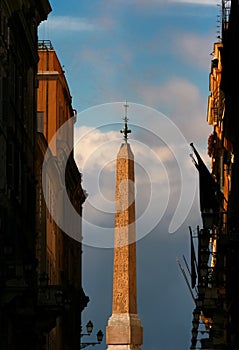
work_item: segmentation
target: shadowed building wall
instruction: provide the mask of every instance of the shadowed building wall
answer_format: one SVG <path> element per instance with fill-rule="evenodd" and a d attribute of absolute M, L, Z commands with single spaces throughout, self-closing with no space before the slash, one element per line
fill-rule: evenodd
<path fill-rule="evenodd" d="M 37 48 L 37 32 L 39 24 L 46 19 L 51 10 L 49 0 L 16 0 L 12 1 L 0 0 L 0 7 L 0 349 L 36 349 L 38 345 L 36 330 L 36 306 L 37 288 L 36 267 L 37 263 L 35 254 L 36 232 L 35 218 L 36 212 L 35 200 L 36 196 L 35 167 L 36 123 L 36 86 L 38 55 Z"/>

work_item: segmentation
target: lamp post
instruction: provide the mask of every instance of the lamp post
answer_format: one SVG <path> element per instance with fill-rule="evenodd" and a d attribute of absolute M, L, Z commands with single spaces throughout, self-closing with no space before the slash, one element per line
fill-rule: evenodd
<path fill-rule="evenodd" d="M 94 346 L 101 343 L 103 339 L 104 334 L 103 333 L 100 329 L 97 334 L 97 342 L 81 342 L 80 345 L 80 349 L 82 349 L 86 347 L 91 345 Z M 80 337 L 86 336 L 90 336 L 92 332 L 93 328 L 93 323 L 90 321 L 89 321 L 86 326 L 87 333 L 81 333 Z"/>

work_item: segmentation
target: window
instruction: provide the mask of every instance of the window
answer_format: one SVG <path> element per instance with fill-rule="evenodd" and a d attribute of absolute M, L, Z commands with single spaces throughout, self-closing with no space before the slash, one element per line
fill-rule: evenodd
<path fill-rule="evenodd" d="M 44 112 L 37 112 L 37 132 L 44 133 Z"/>

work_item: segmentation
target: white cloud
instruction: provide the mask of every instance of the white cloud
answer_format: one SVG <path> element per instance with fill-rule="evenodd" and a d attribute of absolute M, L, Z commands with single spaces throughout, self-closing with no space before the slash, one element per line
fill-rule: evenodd
<path fill-rule="evenodd" d="M 174 46 L 176 49 L 177 53 L 181 56 L 183 60 L 187 62 L 191 65 L 198 66 L 208 71 L 210 67 L 210 55 L 209 55 L 212 50 L 213 34 L 211 36 L 208 32 L 206 35 L 200 36 L 195 34 L 189 33 L 179 33 L 173 36 Z"/>
<path fill-rule="evenodd" d="M 111 131 L 104 133 L 99 130 L 83 126 L 75 129 L 75 158 L 80 170 L 84 175 L 84 177 L 94 173 L 94 178 L 97 171 L 98 173 L 98 180 L 103 172 L 105 177 L 110 175 L 106 173 L 115 173 L 116 158 L 120 145 L 118 134 L 118 131 Z M 134 154 L 135 162 L 145 169 L 150 169 L 150 180 L 155 183 L 161 183 L 165 181 L 165 177 L 156 170 L 161 166 L 159 163 L 167 163 L 173 161 L 173 156 L 168 147 L 156 145 L 153 147 L 143 143 L 133 141 L 131 141 Z M 143 184 L 144 179 L 138 177 L 136 182 Z M 88 183 L 89 188 L 95 188 L 95 184 Z"/>
<path fill-rule="evenodd" d="M 52 31 L 69 31 L 73 32 L 86 31 L 91 31 L 95 30 L 95 26 L 88 19 L 79 17 L 65 16 L 57 16 L 53 15 L 48 17 L 47 24 Z M 44 26 L 44 21 L 43 24 Z"/>
<path fill-rule="evenodd" d="M 84 126 L 75 129 L 75 157 L 78 165 L 81 170 L 87 167 L 90 171 L 94 168 L 101 168 L 105 166 L 112 160 L 115 159 L 115 155 L 117 154 L 116 147 L 119 145 L 114 141 L 119 139 L 115 136 L 117 136 L 118 132 L 111 131 L 106 133 L 103 133 L 99 130 L 89 127 Z"/>
<path fill-rule="evenodd" d="M 209 6 L 213 5 L 217 5 L 218 4 L 218 0 L 170 0 L 170 2 L 178 3 L 182 3 L 198 5 L 207 5 L 205 6 L 211 5 Z"/>
<path fill-rule="evenodd" d="M 99 65 L 99 62 L 104 62 L 109 63 L 110 55 L 110 49 L 106 48 L 84 48 L 80 50 L 79 55 L 78 54 L 80 60 L 90 63 L 95 66 Z"/>
<path fill-rule="evenodd" d="M 73 16 L 64 16 L 50 15 L 47 20 L 43 22 L 40 26 L 40 32 L 45 25 L 53 32 L 59 33 L 60 32 L 91 32 L 101 30 L 112 31 L 116 24 L 115 21 L 109 15 L 108 17 L 103 15 L 95 18 L 91 17 L 90 19 L 88 18 Z"/>
<path fill-rule="evenodd" d="M 137 91 L 141 99 L 145 105 L 152 106 L 167 115 L 179 128 L 187 140 L 198 142 L 207 138 L 211 131 L 211 127 L 208 126 L 206 122 L 206 105 L 207 101 L 201 96 L 200 91 L 197 86 L 196 86 L 186 79 L 178 77 L 174 77 L 169 80 L 163 85 L 153 85 L 137 84 Z M 200 131 L 199 133 L 198 126 L 200 126 Z"/>
<path fill-rule="evenodd" d="M 185 145 L 176 145 L 179 148 L 183 147 L 180 155 L 188 159 L 176 159 L 176 155 L 169 145 L 163 144 L 159 137 L 158 141 L 153 143 L 146 138 L 149 137 L 147 128 L 145 131 L 147 137 L 141 140 L 131 139 L 130 142 L 134 155 L 135 162 L 137 211 L 137 215 L 140 234 L 147 233 L 145 227 L 151 227 L 151 224 L 159 220 L 167 207 L 169 198 L 174 198 L 169 210 L 173 210 L 172 207 L 178 201 L 182 184 L 182 180 L 179 175 L 183 167 L 188 169 L 193 167 L 189 155 L 185 151 Z M 89 194 L 85 207 L 85 217 L 86 221 L 94 225 L 102 227 L 109 225 L 113 223 L 112 218 L 115 208 L 115 177 L 116 159 L 120 146 L 121 141 L 118 136 L 119 132 L 112 131 L 102 132 L 100 130 L 87 127 L 80 127 L 75 129 L 75 139 L 78 141 L 75 147 L 75 158 L 80 170 L 83 174 L 83 186 Z M 187 184 L 191 188 L 193 185 L 193 177 L 191 179 L 189 174 Z M 157 127 L 160 127 L 160 120 L 157 120 Z M 172 134 L 172 144 L 175 142 Z M 192 184 L 188 184 L 191 180 Z M 144 215 L 144 219 L 140 219 Z"/>
<path fill-rule="evenodd" d="M 133 53 L 131 49 L 127 46 L 121 43 L 116 45 L 112 48 L 113 47 L 99 47 L 101 48 L 86 47 L 81 49 L 78 54 L 78 59 L 84 62 L 92 65 L 92 69 L 97 70 L 103 74 L 105 80 L 108 76 L 123 70 L 131 64 L 133 59 Z"/>
<path fill-rule="evenodd" d="M 83 175 L 83 186 L 89 195 L 84 206 L 84 217 L 86 222 L 98 227 L 113 228 L 115 207 L 115 183 L 116 161 L 117 154 L 120 148 L 121 141 L 118 136 L 119 132 L 112 131 L 102 132 L 100 130 L 87 127 L 80 127 L 75 129 L 75 138 L 76 142 L 75 151 L 75 159 Z M 149 226 L 163 214 L 164 208 L 167 204 L 170 191 L 168 177 L 171 175 L 166 172 L 165 163 L 172 161 L 172 156 L 169 150 L 165 146 L 152 149 L 146 144 L 131 139 L 130 143 L 134 154 L 135 164 L 136 202 L 137 200 L 137 218 L 143 222 L 139 226 L 139 230 L 143 235 L 147 231 L 141 227 Z M 160 193 L 161 202 L 156 204 L 158 197 L 156 189 L 161 188 Z M 147 212 L 148 204 L 156 208 Z M 143 221 L 141 218 L 142 215 L 146 215 Z M 96 238 L 94 237 L 94 243 Z"/>
<path fill-rule="evenodd" d="M 152 5 L 156 4 L 161 5 L 165 5 L 166 3 L 170 4 L 171 3 L 183 3 L 188 4 L 203 5 L 210 6 L 215 5 L 219 2 L 216 0 L 131 0 L 130 4 L 145 5 Z M 116 7 L 117 5 L 120 6 L 127 3 L 128 4 L 129 2 L 125 0 L 104 0 L 104 4 L 108 6 L 110 5 Z"/>

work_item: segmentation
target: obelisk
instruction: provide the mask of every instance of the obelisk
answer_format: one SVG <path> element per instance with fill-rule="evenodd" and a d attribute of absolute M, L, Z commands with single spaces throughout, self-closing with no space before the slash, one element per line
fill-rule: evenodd
<path fill-rule="evenodd" d="M 122 131 L 124 138 L 124 142 L 121 146 L 117 156 L 116 171 L 116 208 L 115 219 L 114 242 L 114 262 L 113 285 L 113 291 L 112 314 L 108 321 L 108 325 L 106 329 L 106 342 L 108 345 L 108 350 L 127 350 L 129 349 L 140 350 L 143 338 L 143 330 L 140 319 L 137 313 L 136 278 L 136 237 L 135 214 L 134 171 L 134 157 L 128 142 L 128 134 L 130 131 L 127 124 L 128 121 L 127 112 L 128 105 L 126 101 L 125 107 L 124 126 Z"/>

